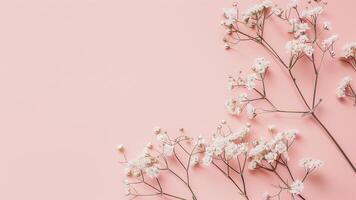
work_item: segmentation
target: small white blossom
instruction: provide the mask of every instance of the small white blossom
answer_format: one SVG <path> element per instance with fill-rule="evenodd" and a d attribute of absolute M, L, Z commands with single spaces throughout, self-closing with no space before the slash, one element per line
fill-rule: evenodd
<path fill-rule="evenodd" d="M 325 39 L 322 43 L 323 48 L 327 49 L 328 48 L 333 45 L 338 38 L 338 35 L 333 35 Z"/>
<path fill-rule="evenodd" d="M 256 111 L 253 105 L 249 103 L 246 105 L 246 112 L 247 116 L 249 119 L 253 119 L 256 115 L 256 114 L 255 110 Z"/>
<path fill-rule="evenodd" d="M 314 16 L 314 17 L 319 15 L 323 12 L 323 8 L 320 6 L 316 6 L 314 7 L 308 8 L 302 11 L 301 16 L 301 17 L 305 18 Z"/>
<path fill-rule="evenodd" d="M 190 161 L 190 165 L 193 166 L 197 165 L 199 162 L 199 158 L 198 154 L 195 154 L 191 156 Z"/>
<path fill-rule="evenodd" d="M 315 159 L 307 158 L 303 158 L 305 159 L 301 159 L 299 163 L 299 166 L 303 167 L 304 169 L 308 171 L 316 169 L 322 167 L 322 166 L 324 163 L 323 161 Z"/>
<path fill-rule="evenodd" d="M 240 103 L 242 103 L 247 100 L 247 93 L 239 93 L 237 96 L 237 101 Z"/>
<path fill-rule="evenodd" d="M 289 185 L 290 189 L 289 187 L 289 192 L 292 194 L 297 194 L 295 195 L 301 194 L 301 193 L 304 188 L 303 182 L 299 180 L 296 180 Z"/>
<path fill-rule="evenodd" d="M 268 0 L 264 0 L 260 3 L 256 4 L 249 8 L 244 12 L 242 14 L 243 21 L 247 22 L 246 23 L 255 16 L 260 14 L 263 10 L 264 11 L 272 6 L 274 4 L 270 1 Z"/>
<path fill-rule="evenodd" d="M 323 24 L 324 31 L 325 30 L 332 30 L 332 25 L 330 21 L 325 21 Z"/>
<path fill-rule="evenodd" d="M 272 163 L 277 159 L 278 155 L 278 154 L 274 152 L 270 152 L 265 155 L 265 159 L 266 159 L 268 163 Z"/>
<path fill-rule="evenodd" d="M 164 144 L 163 147 L 163 154 L 166 156 L 172 156 L 174 153 L 174 145 Z"/>
<path fill-rule="evenodd" d="M 145 169 L 145 173 L 151 178 L 157 178 L 159 175 L 160 170 L 155 166 L 150 166 L 152 167 L 149 167 Z"/>
<path fill-rule="evenodd" d="M 248 90 L 252 90 L 256 87 L 256 83 L 255 82 L 257 79 L 257 75 L 255 74 L 251 74 L 247 76 L 246 75 L 245 84 L 245 85 Z"/>
<path fill-rule="evenodd" d="M 356 56 L 356 42 L 352 42 L 352 43 L 347 44 L 343 46 L 342 51 L 342 57 L 346 58 L 346 59 L 351 57 L 355 58 Z"/>
<path fill-rule="evenodd" d="M 233 23 L 237 21 L 238 17 L 238 11 L 236 7 L 232 7 L 232 8 L 222 10 L 224 11 L 224 15 L 225 19 L 223 22 L 223 24 L 227 26 L 231 26 Z"/>
<path fill-rule="evenodd" d="M 230 98 L 225 101 L 225 105 L 229 113 L 229 114 L 234 115 L 240 115 L 240 114 L 242 110 L 242 109 L 236 100 L 235 100 L 231 98 Z"/>
<path fill-rule="evenodd" d="M 306 55 L 310 56 L 313 54 L 314 50 L 314 48 L 308 43 L 307 43 L 309 39 L 308 38 L 306 35 L 302 35 L 296 39 L 290 40 L 292 41 L 287 42 L 286 46 L 287 50 L 291 53 L 292 56 L 298 56 L 299 54 L 304 52 Z"/>
<path fill-rule="evenodd" d="M 346 96 L 346 89 L 350 84 L 352 80 L 353 79 L 349 76 L 344 77 L 341 81 L 340 81 L 336 91 L 336 94 L 338 98 L 341 98 Z"/>
<path fill-rule="evenodd" d="M 212 156 L 206 155 L 205 155 L 202 160 L 203 164 L 207 166 L 209 166 L 211 163 L 213 159 Z"/>
<path fill-rule="evenodd" d="M 270 61 L 267 60 L 263 57 L 259 57 L 261 58 L 256 58 L 254 61 L 252 68 L 256 73 L 260 74 L 264 74 L 269 66 L 270 65 Z"/>

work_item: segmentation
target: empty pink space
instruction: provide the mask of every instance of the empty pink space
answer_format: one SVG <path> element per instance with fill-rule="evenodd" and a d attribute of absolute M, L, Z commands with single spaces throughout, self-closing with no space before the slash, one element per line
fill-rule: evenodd
<path fill-rule="evenodd" d="M 222 40 L 224 32 L 220 25 L 222 9 L 231 6 L 232 1 L 182 0 L 142 0 L 138 1 L 112 0 L 1 0 L 0 6 L 0 200 L 112 200 L 125 199 L 122 181 L 125 177 L 116 148 L 117 144 L 124 143 L 130 157 L 138 154 L 146 143 L 155 139 L 152 130 L 154 126 L 161 126 L 172 134 L 178 134 L 178 129 L 184 127 L 187 133 L 194 137 L 200 135 L 209 136 L 222 119 L 226 119 L 236 129 L 249 120 L 244 117 L 236 118 L 227 115 L 224 102 L 231 94 L 227 89 L 227 76 L 237 74 L 239 70 L 248 70 L 254 58 L 269 55 L 256 48 L 245 46 L 226 52 Z M 292 154 L 292 162 L 297 163 L 301 157 L 319 158 L 326 163 L 306 184 L 303 192 L 308 199 L 337 200 L 354 200 L 356 195 L 356 179 L 354 173 L 325 134 L 310 118 L 291 115 L 287 117 L 273 114 L 252 121 L 252 138 L 266 134 L 268 124 L 275 124 L 279 130 L 294 128 L 300 129 L 300 136 L 296 142 Z M 356 79 L 356 73 L 350 68 L 338 61 L 328 60 L 321 72 L 321 83 L 318 91 L 323 101 L 318 113 L 352 160 L 356 162 L 355 139 L 355 125 L 356 109 L 350 102 L 340 102 L 335 96 L 335 89 L 342 76 L 349 75 Z M 223 199 L 242 199 L 231 184 L 213 168 L 194 170 L 193 184 L 200 199 L 208 200 Z M 335 49 L 340 50 L 342 44 L 356 40 L 355 31 L 355 0 L 330 0 L 324 17 L 333 22 L 333 31 L 340 36 Z M 273 97 L 280 105 L 302 107 L 302 102 L 289 98 L 296 93 L 280 66 L 272 64 L 268 82 L 273 88 Z M 270 176 L 263 173 L 249 173 L 249 192 L 252 199 L 262 199 L 262 192 L 274 190 Z M 283 50 L 288 35 L 280 33 L 277 25 L 269 30 L 271 40 Z M 187 192 L 175 182 L 167 177 L 168 189 L 183 195 Z M 313 80 L 305 75 L 304 89 Z M 241 2 L 244 8 L 253 3 L 246 0 Z M 300 168 L 295 164 L 293 168 L 301 174 Z M 303 77 L 303 69 L 297 74 Z"/>

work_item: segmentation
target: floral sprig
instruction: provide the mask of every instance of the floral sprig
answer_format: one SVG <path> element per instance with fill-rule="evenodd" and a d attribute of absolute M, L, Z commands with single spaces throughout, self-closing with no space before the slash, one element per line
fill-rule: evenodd
<path fill-rule="evenodd" d="M 346 62 L 356 71 L 356 42 L 352 42 L 352 43 L 345 44 L 342 49 L 341 55 L 342 53 L 341 59 Z"/>
<path fill-rule="evenodd" d="M 268 52 L 285 69 L 289 76 L 291 82 L 294 86 L 300 99 L 304 105 L 304 109 L 282 109 L 273 102 L 271 100 L 266 92 L 265 75 L 271 63 L 265 59 L 258 58 L 253 62 L 257 64 L 257 69 L 254 63 L 252 66 L 253 73 L 244 76 L 241 71 L 237 78 L 229 77 L 228 85 L 229 89 L 242 88 L 248 90 L 239 93 L 237 99 L 228 99 L 225 104 L 230 114 L 239 115 L 244 109 L 249 119 L 251 119 L 263 113 L 270 113 L 274 112 L 287 113 L 292 113 L 311 116 L 314 120 L 323 130 L 327 134 L 351 167 L 355 173 L 356 169 L 353 163 L 338 143 L 331 133 L 321 121 L 315 112 L 322 102 L 322 98 L 318 98 L 318 89 L 320 72 L 326 55 L 335 56 L 334 45 L 338 37 L 336 34 L 325 37 L 321 36 L 332 29 L 330 21 L 320 22 L 320 17 L 326 7 L 327 2 L 320 0 L 312 2 L 308 0 L 308 6 L 304 9 L 300 9 L 299 1 L 293 0 L 285 8 L 272 4 L 270 1 L 266 0 L 249 8 L 239 16 L 239 4 L 234 3 L 231 9 L 225 9 L 224 15 L 224 19 L 221 24 L 226 29 L 226 35 L 223 40 L 225 44 L 225 48 L 229 49 L 241 42 L 252 42 L 257 44 Z M 278 52 L 270 43 L 265 33 L 265 28 L 270 22 L 269 18 L 275 18 L 286 23 L 290 28 L 285 31 L 291 34 L 291 39 L 286 42 L 287 55 L 283 56 L 284 52 Z M 307 64 L 303 62 L 303 67 L 309 67 L 313 70 L 314 78 L 314 82 L 312 86 L 311 101 L 307 100 L 307 93 L 301 89 L 300 83 L 294 73 L 294 69 L 298 66 L 302 60 L 306 60 Z M 257 101 L 263 101 L 267 103 L 268 107 L 256 108 Z M 348 48 L 348 59 L 353 58 L 354 52 L 352 45 Z M 283 58 L 288 56 L 288 60 Z"/>
<path fill-rule="evenodd" d="M 201 138 L 199 138 L 190 151 L 182 143 L 190 143 L 194 140 L 184 135 L 181 135 L 172 140 L 166 132 L 161 130 L 158 126 L 154 131 L 158 142 L 158 147 L 155 147 L 152 143 L 148 143 L 139 156 L 132 160 L 128 160 L 121 144 L 118 148 L 119 151 L 123 156 L 125 160 L 120 163 L 126 164 L 124 171 L 127 176 L 135 180 L 133 182 L 128 179 L 124 181 L 126 195 L 134 198 L 138 197 L 157 196 L 167 196 L 176 199 L 185 200 L 190 198 L 182 197 L 172 194 L 166 192 L 159 178 L 163 171 L 172 175 L 178 180 L 184 184 L 187 189 L 191 194 L 193 200 L 198 199 L 191 186 L 190 175 L 190 169 L 199 163 L 199 155 L 202 151 L 203 144 Z M 178 162 L 185 173 L 184 177 L 181 175 L 171 167 L 170 159 L 174 159 Z M 138 190 L 138 184 L 152 190 L 150 193 L 143 193 Z M 177 155 L 178 147 L 186 153 L 185 160 L 183 160 L 182 155 Z M 183 132 L 183 128 L 179 131 Z"/>
<path fill-rule="evenodd" d="M 351 85 L 352 78 L 350 76 L 346 76 L 340 80 L 339 84 L 336 90 L 336 96 L 339 98 L 344 98 L 346 97 L 352 99 L 354 102 L 354 106 L 356 106 L 356 93 L 352 86 Z"/>
<path fill-rule="evenodd" d="M 123 145 L 118 145 L 117 149 L 124 159 L 121 163 L 126 165 L 124 171 L 128 178 L 124 181 L 125 191 L 126 195 L 133 198 L 140 197 L 165 196 L 175 199 L 185 200 L 190 199 L 197 200 L 197 194 L 192 190 L 190 168 L 197 167 L 201 164 L 207 167 L 212 166 L 216 168 L 236 187 L 238 192 L 244 199 L 249 200 L 250 198 L 247 191 L 248 186 L 246 180 L 250 174 L 246 173 L 247 169 L 252 170 L 265 170 L 276 176 L 280 180 L 280 184 L 276 187 L 280 190 L 275 194 L 264 194 L 265 199 L 279 198 L 283 191 L 288 191 L 293 200 L 296 197 L 306 199 L 302 196 L 303 184 L 311 173 L 323 165 L 323 161 L 307 158 L 301 159 L 299 164 L 305 171 L 304 177 L 297 179 L 293 174 L 289 165 L 289 156 L 288 152 L 294 141 L 298 132 L 297 130 L 293 129 L 281 132 L 276 134 L 269 140 L 262 138 L 254 141 L 248 137 L 252 126 L 248 123 L 234 132 L 224 119 L 217 127 L 209 141 L 200 136 L 194 140 L 193 139 L 181 134 L 174 139 L 170 139 L 168 133 L 163 131 L 159 128 L 155 129 L 156 136 L 158 143 L 158 148 L 151 143 L 149 143 L 145 146 L 142 153 L 138 155 L 135 159 L 128 160 Z M 160 180 L 161 176 L 171 174 L 186 187 L 191 194 L 191 198 L 182 197 L 176 194 L 171 194 L 165 191 L 165 187 Z M 181 168 L 171 167 L 170 160 L 175 159 Z M 280 174 L 282 169 L 287 170 L 289 177 L 285 178 Z M 275 131 L 275 126 L 271 125 L 267 128 L 271 134 Z M 145 193 L 139 191 L 144 188 L 152 192 Z M 180 175 L 183 170 L 184 176 Z M 178 148 L 183 151 L 178 152 Z M 186 147 L 189 146 L 190 150 Z"/>

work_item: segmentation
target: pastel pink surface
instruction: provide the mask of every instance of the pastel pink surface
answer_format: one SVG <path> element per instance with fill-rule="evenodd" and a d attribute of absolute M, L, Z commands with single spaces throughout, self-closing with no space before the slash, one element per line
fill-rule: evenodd
<path fill-rule="evenodd" d="M 243 118 L 239 119 L 228 117 L 223 103 L 230 94 L 226 88 L 226 77 L 248 67 L 256 56 L 268 56 L 266 52 L 245 46 L 229 52 L 224 51 L 222 41 L 223 31 L 219 25 L 222 8 L 229 7 L 231 2 L 198 0 L 194 1 L 164 0 L 143 1 L 87 0 L 29 0 L 0 1 L 0 159 L 0 199 L 13 200 L 29 199 L 34 200 L 70 200 L 74 199 L 99 200 L 125 199 L 122 184 L 123 174 L 115 148 L 118 143 L 124 143 L 130 156 L 136 155 L 147 141 L 153 140 L 152 127 L 159 125 L 174 134 L 183 126 L 191 136 L 209 136 L 221 119 L 227 119 L 235 128 L 247 121 Z M 266 134 L 266 125 L 273 123 L 280 129 L 297 127 L 302 133 L 293 150 L 293 163 L 303 156 L 318 158 L 325 161 L 325 166 L 310 179 L 306 186 L 304 193 L 307 198 L 329 200 L 337 199 L 350 200 L 356 196 L 355 186 L 356 182 L 355 175 L 330 141 L 312 119 L 293 116 L 270 115 L 252 122 L 254 136 Z M 318 93 L 323 99 L 322 105 L 317 112 L 352 159 L 356 162 L 355 139 L 355 109 L 350 102 L 340 102 L 334 95 L 334 89 L 342 76 L 349 74 L 356 80 L 355 72 L 341 62 L 328 60 L 321 73 L 321 82 Z M 356 40 L 353 30 L 355 26 L 354 13 L 355 2 L 351 0 L 338 1 L 330 0 L 325 17 L 333 22 L 333 31 L 339 34 L 340 39 L 337 43 L 337 51 L 344 43 Z M 240 199 L 236 191 L 223 176 L 211 169 L 197 171 L 193 181 L 200 199 Z M 273 97 L 280 105 L 302 107 L 301 101 L 293 100 L 297 93 L 287 81 L 287 77 L 278 65 L 274 65 L 269 76 L 269 83 L 273 88 Z M 257 174 L 248 180 L 249 192 L 253 199 L 259 199 L 265 190 L 271 190 L 269 176 Z M 283 49 L 284 43 L 289 38 L 271 35 L 271 40 Z M 301 74 L 305 86 L 311 83 L 313 77 Z M 172 191 L 185 193 L 178 187 L 170 186 Z M 301 175 L 301 170 L 296 165 L 295 169 Z"/>

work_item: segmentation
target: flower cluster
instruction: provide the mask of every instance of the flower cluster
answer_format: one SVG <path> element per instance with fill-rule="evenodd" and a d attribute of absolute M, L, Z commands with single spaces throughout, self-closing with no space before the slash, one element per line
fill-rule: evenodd
<path fill-rule="evenodd" d="M 316 18 L 319 15 L 324 11 L 323 7 L 318 5 L 318 6 L 311 7 L 302 11 L 301 16 L 301 17 L 305 18 L 312 17 Z"/>
<path fill-rule="evenodd" d="M 289 53 L 294 57 L 298 57 L 303 53 L 308 56 L 312 56 L 314 49 L 312 45 L 310 44 L 309 39 L 306 35 L 302 35 L 297 38 L 287 42 L 286 47 Z"/>
<path fill-rule="evenodd" d="M 345 76 L 347 77 L 342 78 L 336 90 L 336 96 L 339 98 L 345 97 L 346 96 L 347 88 L 349 88 L 352 80 L 353 79 L 349 76 Z"/>
<path fill-rule="evenodd" d="M 214 134 L 211 143 L 207 145 L 203 159 L 203 163 L 206 165 L 210 165 L 213 160 L 214 157 L 220 157 L 224 156 L 224 157 L 227 161 L 232 159 L 233 158 L 242 154 L 246 154 L 248 148 L 248 144 L 242 142 L 246 135 L 250 130 L 250 125 L 245 125 L 247 126 L 242 127 L 239 131 L 226 134 L 226 135 L 221 133 L 221 128 L 218 128 L 218 130 L 216 134 Z"/>
<path fill-rule="evenodd" d="M 355 71 L 356 71 L 356 42 L 351 42 L 353 43 L 349 43 L 343 46 L 341 54 L 342 56 L 342 60 L 346 62 L 352 66 Z"/>
<path fill-rule="evenodd" d="M 252 68 L 256 73 L 260 74 L 264 74 L 271 63 L 263 57 L 259 57 L 261 58 L 256 58 L 253 63 Z"/>
<path fill-rule="evenodd" d="M 356 105 L 356 93 L 352 86 L 351 85 L 352 78 L 350 76 L 346 76 L 340 81 L 338 86 L 336 90 L 336 95 L 338 98 L 342 98 L 347 97 L 351 99 L 353 99 L 355 107 Z"/>
<path fill-rule="evenodd" d="M 334 138 L 331 133 L 319 118 L 315 111 L 322 105 L 322 99 L 319 95 L 318 89 L 320 84 L 320 71 L 324 64 L 325 55 L 328 54 L 332 57 L 336 55 L 334 51 L 334 45 L 338 37 L 336 34 L 332 34 L 328 37 L 324 37 L 323 31 L 329 31 L 332 29 L 330 21 L 324 21 L 320 23 L 321 16 L 327 3 L 323 0 L 311 1 L 307 1 L 308 5 L 303 9 L 298 0 L 292 0 L 285 9 L 276 5 L 272 5 L 270 1 L 263 1 L 247 9 L 242 15 L 242 21 L 238 21 L 238 15 L 232 26 L 224 26 L 227 30 L 223 40 L 227 49 L 242 42 L 248 42 L 256 44 L 268 53 L 279 65 L 283 67 L 289 77 L 289 81 L 298 94 L 295 96 L 303 102 L 303 108 L 293 109 L 282 109 L 274 103 L 266 91 L 267 85 L 265 79 L 266 68 L 272 65 L 263 58 L 257 58 L 252 68 L 254 73 L 246 76 L 242 76 L 242 71 L 237 78 L 229 77 L 229 88 L 232 89 L 238 88 L 247 89 L 243 100 L 231 98 L 226 102 L 226 106 L 231 114 L 237 115 L 241 114 L 243 110 L 246 110 L 247 117 L 251 119 L 263 113 L 278 113 L 301 114 L 301 116 L 310 115 L 319 126 L 332 138 L 332 142 L 354 171 L 356 172 L 356 167 Z M 285 27 L 292 27 L 284 32 L 293 34 L 292 38 L 286 42 L 287 55 L 283 52 L 278 51 L 270 40 L 265 31 L 268 24 L 275 21 L 269 18 L 275 18 L 288 26 L 281 26 L 280 32 Z M 308 68 L 314 77 L 313 84 L 311 84 L 311 91 L 306 92 L 304 88 L 300 86 L 301 82 L 295 72 L 295 68 Z M 356 71 L 356 61 L 355 57 L 356 45 L 354 42 L 345 46 L 343 50 L 343 56 L 344 60 L 352 65 Z M 338 89 L 337 96 L 350 96 L 356 99 L 352 93 L 352 87 L 348 85 L 341 85 Z M 233 8 L 239 13 L 239 7 L 236 3 Z M 264 107 L 257 106 L 256 102 L 263 102 Z M 345 89 L 350 91 L 351 93 L 345 93 Z M 273 154 L 269 154 L 270 158 L 273 158 Z"/>
<path fill-rule="evenodd" d="M 306 159 L 301 159 L 299 163 L 299 165 L 305 169 L 306 171 L 311 172 L 311 171 L 319 168 L 323 166 L 324 162 L 320 160 L 309 158 L 304 158 Z"/>
<path fill-rule="evenodd" d="M 287 185 L 289 179 L 282 179 L 277 169 L 277 164 L 290 170 L 288 164 L 289 158 L 288 151 L 295 139 L 298 131 L 293 129 L 277 133 L 272 139 L 268 140 L 261 138 L 253 142 L 249 142 L 248 135 L 251 129 L 251 124 L 247 123 L 236 131 L 232 130 L 225 120 L 222 120 L 217 127 L 208 143 L 201 135 L 193 142 L 194 140 L 184 135 L 180 135 L 173 140 L 169 137 L 167 132 L 163 131 L 159 128 L 154 129 L 158 143 L 158 147 L 155 147 L 152 143 L 148 143 L 144 148 L 142 153 L 134 159 L 128 161 L 126 158 L 125 150 L 123 145 L 118 145 L 117 149 L 119 153 L 124 155 L 126 166 L 124 170 L 126 175 L 132 177 L 124 181 L 126 195 L 134 197 L 157 196 L 165 196 L 177 199 L 187 199 L 177 195 L 166 193 L 160 180 L 163 174 L 162 171 L 169 172 L 180 181 L 184 183 L 191 193 L 193 200 L 197 200 L 197 195 L 193 192 L 190 179 L 191 175 L 190 168 L 197 165 L 201 162 L 207 167 L 212 165 L 225 175 L 236 187 L 241 195 L 245 198 L 248 199 L 245 169 L 249 162 L 250 169 L 264 169 L 279 177 L 284 186 L 279 189 L 288 191 L 292 195 L 301 195 L 303 188 L 303 183 L 308 175 L 316 169 L 322 166 L 323 161 L 307 158 L 300 160 L 300 166 L 304 168 L 306 173 L 301 181 L 292 178 L 294 181 Z M 170 166 L 171 164 L 167 157 L 173 155 L 171 158 L 176 160 L 185 172 L 186 177 L 180 176 L 178 171 L 174 171 Z M 148 189 L 153 189 L 153 193 L 141 193 L 137 185 L 147 186 Z M 187 158 L 182 160 L 182 155 L 178 154 L 176 148 L 180 148 Z M 168 155 L 165 151 L 166 145 L 172 146 L 174 151 L 169 150 Z M 271 133 L 275 131 L 275 126 L 271 124 L 268 128 Z M 274 196 L 279 196 L 280 192 L 275 195 L 265 195 L 270 199 Z M 186 145 L 194 145 L 189 150 Z M 131 179 L 136 179 L 136 181 L 131 181 Z M 187 142 L 185 145 L 181 142 Z M 231 173 L 238 175 L 237 177 Z M 184 164 L 185 160 L 188 163 Z"/>
<path fill-rule="evenodd" d="M 256 22 L 260 14 L 262 13 L 273 6 L 272 2 L 268 0 L 264 0 L 260 3 L 256 4 L 249 8 L 244 12 L 242 14 L 242 18 L 245 23 L 251 22 L 254 23 Z"/>
<path fill-rule="evenodd" d="M 254 142 L 254 147 L 250 150 L 249 155 L 252 159 L 249 165 L 251 169 L 255 169 L 259 167 L 259 166 L 263 166 L 263 162 L 265 161 L 270 164 L 274 163 L 277 160 L 282 157 L 288 160 L 289 158 L 288 153 L 288 149 L 289 147 L 293 142 L 298 132 L 297 130 L 286 130 L 288 131 L 281 132 L 274 136 L 271 140 L 267 141 L 266 139 L 262 138 Z"/>

